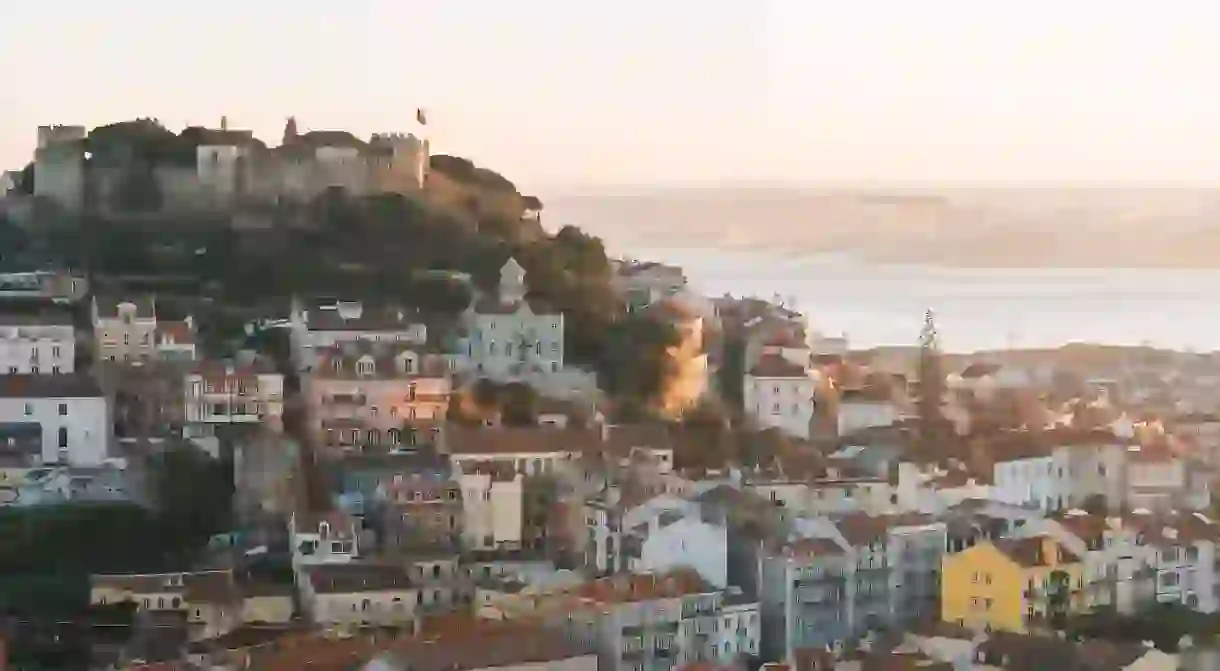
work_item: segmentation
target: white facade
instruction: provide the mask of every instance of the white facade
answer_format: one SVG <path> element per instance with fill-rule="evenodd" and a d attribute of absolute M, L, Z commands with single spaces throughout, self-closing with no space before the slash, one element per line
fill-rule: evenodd
<path fill-rule="evenodd" d="M 294 567 L 298 567 L 322 564 L 348 563 L 359 556 L 359 542 L 356 525 L 351 517 L 338 513 L 319 516 L 293 514 L 289 522 L 289 542 L 292 553 Z"/>
<path fill-rule="evenodd" d="M 1061 475 L 1055 457 L 1048 455 L 998 461 L 993 466 L 993 477 L 995 497 L 1001 502 L 1015 505 L 1036 507 L 1046 512 L 1064 507 L 1070 498 L 1070 480 Z"/>
<path fill-rule="evenodd" d="M 486 377 L 498 381 L 525 379 L 533 375 L 558 373 L 564 369 L 564 317 L 561 313 L 547 314 L 534 313 L 526 299 L 525 272 L 511 257 L 501 271 L 498 304 L 474 307 L 467 315 L 469 334 L 463 345 L 461 368 L 479 377 Z"/>
<path fill-rule="evenodd" d="M 469 473 L 463 473 L 457 476 L 462 493 L 463 517 L 463 537 L 468 547 L 480 549 L 519 548 L 522 540 L 523 526 L 523 474 L 514 472 L 511 478 L 501 477 L 494 473 L 476 471 Z"/>
<path fill-rule="evenodd" d="M 255 372 L 217 364 L 203 366 L 184 375 L 185 420 L 193 426 L 192 435 L 209 435 L 207 425 L 226 424 L 264 424 L 275 430 L 280 430 L 283 411 L 283 375 L 273 372 Z"/>
<path fill-rule="evenodd" d="M 744 405 L 747 412 L 762 428 L 778 428 L 786 434 L 806 439 L 810 437 L 810 426 L 815 410 L 815 397 L 817 382 L 812 376 L 806 375 L 802 377 L 788 376 L 783 377 L 746 374 L 744 381 Z"/>
<path fill-rule="evenodd" d="M 0 375 L 33 374 L 68 374 L 74 372 L 75 347 L 75 332 L 70 322 L 52 324 L 32 322 L 25 323 L 11 322 L 0 322 Z"/>
<path fill-rule="evenodd" d="M 839 403 L 837 421 L 838 435 L 843 436 L 868 428 L 890 426 L 900 419 L 900 413 L 898 408 L 892 401 L 874 400 L 846 400 Z"/>
<path fill-rule="evenodd" d="M 649 533 L 642 543 L 639 561 L 630 562 L 632 571 L 666 571 L 687 565 L 697 571 L 704 580 L 721 589 L 727 588 L 728 556 L 728 544 L 727 531 L 725 527 L 704 522 L 695 517 L 686 517 Z"/>
<path fill-rule="evenodd" d="M 74 466 L 101 466 L 106 462 L 112 427 L 109 404 L 94 384 L 77 376 L 23 376 L 0 376 L 0 425 L 36 425 L 40 427 L 41 439 L 41 454 L 29 455 L 45 464 L 60 464 Z"/>

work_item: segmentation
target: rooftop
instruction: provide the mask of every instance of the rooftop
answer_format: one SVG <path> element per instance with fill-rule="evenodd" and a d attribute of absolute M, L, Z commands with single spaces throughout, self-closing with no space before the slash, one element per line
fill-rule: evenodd
<path fill-rule="evenodd" d="M 774 378 L 796 378 L 809 379 L 810 375 L 804 367 L 790 361 L 778 354 L 765 354 L 759 358 L 748 374 L 753 377 Z"/>
<path fill-rule="evenodd" d="M 0 398 L 102 398 L 103 394 L 96 380 L 83 374 L 47 375 L 19 375 L 0 375 Z"/>

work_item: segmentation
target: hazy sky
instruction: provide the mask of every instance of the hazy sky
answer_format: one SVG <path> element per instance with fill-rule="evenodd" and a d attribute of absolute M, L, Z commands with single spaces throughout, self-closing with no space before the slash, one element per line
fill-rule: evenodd
<path fill-rule="evenodd" d="M 1080 0 L 989 2 L 973 0 L 621 0 L 609 3 L 563 0 L 232 1 L 117 0 L 50 3 L 11 0 L 0 9 L 0 166 L 19 167 L 29 160 L 38 123 L 98 124 L 143 115 L 158 117 L 175 130 L 187 123 L 216 125 L 221 117 L 277 142 L 286 116 L 294 114 L 303 128 L 348 128 L 363 136 L 374 131 L 411 130 L 416 106 L 428 108 L 435 151 L 467 155 L 534 190 L 563 185 L 706 181 L 936 180 L 1220 180 L 1220 40 L 1214 39 L 1220 13 L 1211 3 Z"/>

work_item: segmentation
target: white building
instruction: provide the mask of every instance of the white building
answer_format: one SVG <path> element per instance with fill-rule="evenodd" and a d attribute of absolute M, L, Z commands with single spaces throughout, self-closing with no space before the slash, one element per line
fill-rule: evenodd
<path fill-rule="evenodd" d="M 1053 454 L 1033 452 L 1021 453 L 1010 453 L 995 457 L 993 465 L 993 491 L 997 500 L 1013 505 L 1032 506 L 1047 512 L 1065 507 L 1070 497 L 1070 479 L 1064 485 L 1059 476 L 1057 463 Z"/>
<path fill-rule="evenodd" d="M 187 436 L 193 438 L 213 437 L 217 425 L 245 424 L 249 425 L 260 424 L 276 431 L 281 431 L 284 399 L 282 375 L 266 362 L 256 361 L 244 364 L 216 361 L 207 361 L 196 364 L 184 377 L 184 410 Z"/>
<path fill-rule="evenodd" d="M 629 568 L 636 572 L 655 571 L 662 572 L 684 566 L 694 568 L 705 581 L 721 589 L 727 588 L 728 558 L 728 539 L 726 527 L 701 521 L 697 516 L 685 516 L 674 513 L 660 516 L 661 525 L 654 531 L 648 533 L 639 546 L 639 558 L 628 560 Z"/>
<path fill-rule="evenodd" d="M 360 554 L 357 522 L 350 516 L 336 511 L 322 514 L 293 513 L 289 521 L 289 545 L 292 552 L 294 568 L 322 564 L 349 563 Z"/>
<path fill-rule="evenodd" d="M 313 623 L 323 625 L 405 625 L 414 622 L 419 589 L 404 566 L 397 564 L 377 564 L 349 563 L 345 564 L 322 564 L 309 567 L 305 572 L 305 579 L 298 581 L 302 610 Z"/>
<path fill-rule="evenodd" d="M 112 429 L 109 404 L 93 379 L 79 375 L 0 375 L 0 450 L 15 448 L 21 452 L 20 456 L 34 463 L 79 466 L 100 466 L 106 462 Z"/>
<path fill-rule="evenodd" d="M 526 298 L 525 270 L 511 257 L 502 268 L 497 299 L 480 301 L 471 307 L 466 316 L 469 334 L 462 345 L 461 368 L 477 377 L 485 377 L 498 381 L 527 380 L 531 377 L 558 373 L 564 369 L 564 316 L 560 313 L 534 308 Z"/>
<path fill-rule="evenodd" d="M 861 389 L 848 389 L 841 392 L 837 410 L 837 428 L 839 436 L 845 436 L 858 431 L 870 428 L 890 426 L 901 418 L 901 413 L 888 388 L 869 387 Z"/>
<path fill-rule="evenodd" d="M 777 354 L 766 354 L 744 376 L 744 410 L 762 428 L 777 428 L 789 435 L 807 439 L 810 435 L 812 421 L 815 409 L 815 397 L 818 381 L 806 367 L 794 363 Z"/>
<path fill-rule="evenodd" d="M 16 315 L 0 315 L 0 375 L 35 374 L 66 374 L 74 372 L 75 344 L 75 333 L 70 313 L 31 317 Z"/>
<path fill-rule="evenodd" d="M 456 477 L 462 492 L 463 520 L 463 537 L 467 547 L 478 549 L 517 549 L 521 547 L 523 532 L 524 477 L 522 473 L 504 463 L 489 462 L 460 464 L 461 471 Z"/>

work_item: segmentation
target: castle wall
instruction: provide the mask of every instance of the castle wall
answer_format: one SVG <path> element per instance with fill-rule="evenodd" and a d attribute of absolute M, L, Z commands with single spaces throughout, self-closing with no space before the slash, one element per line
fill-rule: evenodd
<path fill-rule="evenodd" d="M 79 210 L 83 205 L 85 189 L 85 172 L 84 151 L 77 145 L 58 146 L 52 145 L 36 150 L 34 166 L 35 196 L 53 201 L 61 207 L 71 211 Z"/>

